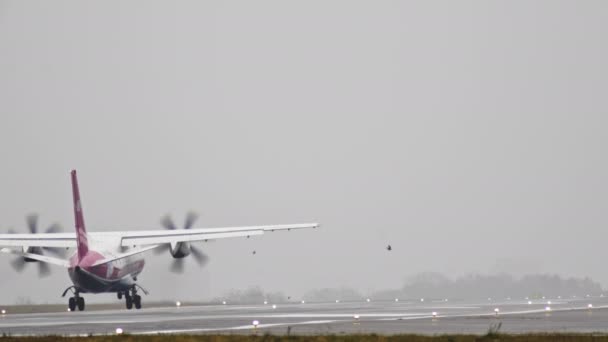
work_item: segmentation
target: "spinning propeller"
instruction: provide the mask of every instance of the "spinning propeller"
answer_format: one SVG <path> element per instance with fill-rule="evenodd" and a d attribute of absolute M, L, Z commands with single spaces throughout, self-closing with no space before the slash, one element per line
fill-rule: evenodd
<path fill-rule="evenodd" d="M 168 250 L 174 258 L 172 265 L 170 266 L 170 270 L 175 273 L 181 273 L 184 271 L 185 257 L 191 254 L 199 265 L 201 267 L 205 266 L 209 260 L 208 256 L 197 247 L 193 246 L 188 242 L 180 242 L 172 246 L 169 244 L 165 244 L 155 249 L 156 254 L 160 254 Z M 168 230 L 174 230 L 178 229 L 170 215 L 167 215 L 161 219 L 161 225 Z M 183 229 L 191 229 L 198 216 L 198 215 L 190 211 L 185 218 Z"/>
<path fill-rule="evenodd" d="M 34 262 L 38 262 L 38 270 L 39 276 L 43 277 L 49 275 L 51 270 L 47 263 L 25 257 L 18 257 L 11 262 L 11 266 L 18 272 L 22 272 L 25 268 L 27 263 Z M 42 255 L 46 252 L 53 254 L 58 257 L 65 257 L 65 250 L 60 248 L 42 247 L 29 247 L 27 250 L 28 253 Z M 34 214 L 31 214 L 25 217 L 30 234 L 38 234 L 38 215 Z M 45 233 L 56 233 L 61 232 L 61 225 L 54 223 L 45 230 Z M 9 229 L 8 234 L 16 234 L 15 230 Z"/>

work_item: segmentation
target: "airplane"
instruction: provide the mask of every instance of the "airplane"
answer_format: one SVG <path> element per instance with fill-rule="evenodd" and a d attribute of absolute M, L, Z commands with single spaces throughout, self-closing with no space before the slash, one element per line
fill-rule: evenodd
<path fill-rule="evenodd" d="M 207 257 L 192 244 L 225 238 L 248 237 L 262 235 L 267 232 L 314 228 L 320 227 L 317 223 L 219 228 L 192 228 L 196 215 L 188 215 L 183 229 L 178 229 L 169 216 L 160 221 L 166 230 L 87 232 L 85 224 L 76 171 L 71 170 L 71 177 L 75 226 L 75 233 L 59 233 L 56 225 L 51 226 L 46 233 L 37 233 L 35 216 L 28 217 L 29 234 L 0 234 L 0 252 L 18 256 L 15 268 L 22 268 L 28 262 L 39 262 L 41 276 L 48 273 L 48 264 L 66 268 L 73 284 L 63 292 L 62 297 L 71 291 L 72 295 L 68 301 L 69 311 L 84 311 L 85 305 L 83 294 L 116 293 L 119 300 L 124 296 L 126 309 L 141 309 L 142 303 L 139 290 L 148 295 L 146 290 L 136 282 L 145 265 L 143 253 L 155 249 L 159 251 L 168 250 L 174 259 L 174 269 L 181 270 L 183 266 L 183 258 L 191 255 L 202 264 Z M 71 256 L 67 259 L 45 255 L 43 251 L 57 252 L 75 248 Z"/>

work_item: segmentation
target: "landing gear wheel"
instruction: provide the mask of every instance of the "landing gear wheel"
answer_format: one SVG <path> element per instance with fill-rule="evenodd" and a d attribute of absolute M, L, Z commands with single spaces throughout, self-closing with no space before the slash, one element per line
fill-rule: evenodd
<path fill-rule="evenodd" d="M 141 296 L 137 295 L 136 294 L 133 298 L 133 301 L 135 305 L 136 310 L 137 309 L 141 309 Z"/>
<path fill-rule="evenodd" d="M 68 303 L 68 307 L 71 312 L 75 311 L 76 305 L 76 301 L 74 297 L 70 297 Z"/>
<path fill-rule="evenodd" d="M 76 301 L 77 301 L 78 310 L 80 311 L 84 311 L 85 307 L 85 301 L 83 297 L 78 297 Z"/>
<path fill-rule="evenodd" d="M 131 310 L 133 306 L 133 301 L 131 296 L 127 295 L 125 296 L 126 304 L 126 308 L 129 310 Z"/>

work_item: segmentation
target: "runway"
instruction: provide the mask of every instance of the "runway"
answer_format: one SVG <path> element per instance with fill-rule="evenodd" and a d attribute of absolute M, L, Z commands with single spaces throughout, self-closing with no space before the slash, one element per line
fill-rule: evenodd
<path fill-rule="evenodd" d="M 96 335 L 114 334 L 118 327 L 130 334 L 205 334 L 214 333 L 249 334 L 254 333 L 293 334 L 341 334 L 364 333 L 393 334 L 408 333 L 431 334 L 460 333 L 485 334 L 491 325 L 501 322 L 501 332 L 515 333 L 532 332 L 608 332 L 608 300 L 604 298 L 585 298 L 574 300 L 535 300 L 530 304 L 525 300 L 507 300 L 498 302 L 430 301 L 368 302 L 284 304 L 273 307 L 272 303 L 265 305 L 214 305 L 159 308 L 145 308 L 141 310 L 116 310 L 30 314 L 7 314 L 0 317 L 0 334 L 21 335 Z M 253 327 L 253 321 L 259 321 L 257 328 Z"/>

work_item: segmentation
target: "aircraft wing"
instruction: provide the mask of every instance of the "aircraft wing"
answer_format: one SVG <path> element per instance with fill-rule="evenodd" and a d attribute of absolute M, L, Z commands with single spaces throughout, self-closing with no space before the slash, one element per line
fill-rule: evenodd
<path fill-rule="evenodd" d="M 71 248 L 76 247 L 75 233 L 43 233 L 39 234 L 0 234 L 0 247 L 44 247 L 67 248 Z"/>
<path fill-rule="evenodd" d="M 11 254 L 35 260 L 52 264 L 63 267 L 68 268 L 70 267 L 69 261 L 39 254 L 24 252 L 18 251 L 8 248 L 1 248 L 0 252 L 8 254 Z"/>
<path fill-rule="evenodd" d="M 121 245 L 125 247 L 166 244 L 182 242 L 191 242 L 213 240 L 226 238 L 243 237 L 248 237 L 276 231 L 287 231 L 301 229 L 317 228 L 320 224 L 315 223 L 297 224 L 280 225 L 258 226 L 217 228 L 203 228 L 185 229 L 163 230 L 115 232 L 121 235 Z"/>

